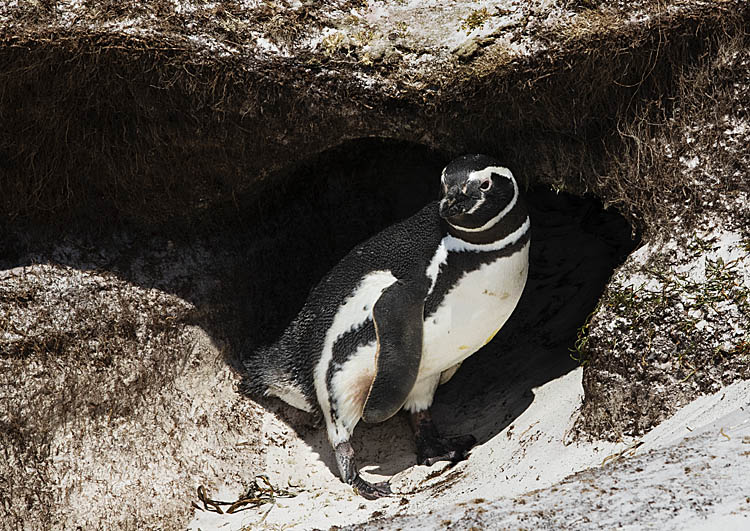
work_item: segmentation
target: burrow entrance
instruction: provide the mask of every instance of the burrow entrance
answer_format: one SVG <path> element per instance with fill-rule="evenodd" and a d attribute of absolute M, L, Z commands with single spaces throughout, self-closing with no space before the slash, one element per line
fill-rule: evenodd
<path fill-rule="evenodd" d="M 240 369 L 243 355 L 259 345 L 273 341 L 301 308 L 309 291 L 326 272 L 356 244 L 396 221 L 407 217 L 438 196 L 440 171 L 451 158 L 421 146 L 368 138 L 335 148 L 296 168 L 261 184 L 251 197 L 239 198 L 205 225 L 151 228 L 114 225 L 110 230 L 67 232 L 64 238 L 49 238 L 49 231 L 7 237 L 6 254 L 0 263 L 2 269 L 42 262 L 60 263 L 79 270 L 103 269 L 134 284 L 175 294 L 195 305 L 193 320 L 215 339 L 229 364 Z M 481 444 L 496 435 L 525 409 L 532 400 L 531 389 L 571 371 L 577 364 L 570 352 L 578 332 L 594 308 L 613 270 L 636 246 L 630 225 L 615 210 L 606 210 L 595 197 L 578 197 L 533 183 L 525 191 L 533 224 L 530 275 L 526 290 L 513 317 L 489 345 L 467 360 L 454 378 L 437 392 L 434 415 L 446 434 L 473 433 Z M 415 459 L 408 446 L 401 458 L 369 458 L 385 474 L 397 473 Z M 354 447 L 365 449 L 381 428 L 362 426 L 355 431 Z M 320 429 L 311 443 L 325 461 L 332 457 Z M 516 168 L 511 168 L 522 183 L 535 178 Z M 396 429 L 399 438 L 410 439 L 405 423 Z M 284 417 L 285 408 L 272 405 Z"/>
<path fill-rule="evenodd" d="M 580 330 L 594 309 L 612 272 L 638 244 L 630 224 L 613 209 L 607 211 L 596 197 L 579 197 L 539 184 L 532 184 L 526 191 L 533 231 L 528 285 L 513 317 L 489 345 L 465 361 L 457 375 L 437 392 L 434 410 L 437 421 L 451 434 L 473 433 L 482 442 L 491 439 L 523 411 L 533 399 L 531 389 L 567 373 L 578 365 L 574 345 Z M 438 175 L 450 157 L 418 146 L 373 139 L 358 141 L 325 153 L 287 175 L 264 210 L 265 232 L 272 244 L 253 254 L 264 265 L 248 264 L 255 278 L 238 305 L 244 308 L 245 330 L 252 331 L 245 345 L 272 341 L 301 307 L 310 288 L 356 244 L 396 221 L 408 217 L 439 195 Z M 364 448 L 368 439 L 379 435 L 369 427 L 359 424 L 359 445 Z M 516 168 L 511 168 L 522 182 L 535 178 Z M 397 467 L 382 470 L 385 474 L 398 472 Z"/>
<path fill-rule="evenodd" d="M 439 173 L 451 157 L 420 146 L 377 139 L 355 141 L 326 152 L 270 184 L 243 208 L 243 231 L 213 234 L 218 247 L 237 250 L 236 270 L 232 274 L 237 314 L 239 352 L 272 341 L 301 308 L 309 291 L 322 276 L 355 245 L 393 223 L 409 216 L 439 196 Z M 533 183 L 525 192 L 533 228 L 530 280 L 517 312 L 492 345 L 528 340 L 540 341 L 545 345 L 565 345 L 565 359 L 580 327 L 594 308 L 612 272 L 637 245 L 632 228 L 614 209 L 606 210 L 596 197 L 578 197 Z M 534 178 L 512 167 L 521 182 Z"/>
<path fill-rule="evenodd" d="M 414 213 L 428 202 L 439 197 L 439 173 L 450 157 L 419 146 L 373 139 L 358 141 L 327 152 L 283 177 L 250 208 L 257 216 L 257 222 L 247 221 L 246 244 L 248 280 L 239 303 L 247 329 L 252 331 L 246 339 L 249 346 L 273 340 L 303 304 L 308 291 L 327 271 L 355 245 L 387 226 Z M 596 197 L 577 197 L 564 192 L 557 192 L 542 184 L 531 184 L 525 192 L 533 228 L 531 266 L 529 283 L 515 316 L 494 343 L 522 340 L 520 328 L 531 327 L 527 338 L 547 344 L 569 344 L 596 304 L 611 273 L 637 245 L 632 228 L 614 209 L 606 210 Z M 534 178 L 512 167 L 522 183 Z"/>

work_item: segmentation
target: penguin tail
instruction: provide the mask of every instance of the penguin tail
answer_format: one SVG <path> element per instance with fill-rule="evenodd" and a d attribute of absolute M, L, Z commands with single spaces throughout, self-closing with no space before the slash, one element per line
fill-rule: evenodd
<path fill-rule="evenodd" d="M 244 358 L 243 363 L 245 369 L 243 379 L 241 386 L 243 391 L 253 396 L 259 397 L 268 395 L 269 388 L 273 383 L 274 379 L 274 373 L 279 371 L 274 370 L 274 361 L 278 361 L 277 349 L 277 345 L 273 345 L 257 348 Z"/>
<path fill-rule="evenodd" d="M 284 355 L 285 349 L 280 342 L 269 346 L 260 348 L 252 352 L 244 361 L 245 373 L 240 388 L 247 394 L 255 398 L 275 396 L 295 407 L 310 412 L 314 410 L 307 393 L 303 392 L 303 387 L 296 379 L 292 370 L 290 370 L 288 356 Z"/>

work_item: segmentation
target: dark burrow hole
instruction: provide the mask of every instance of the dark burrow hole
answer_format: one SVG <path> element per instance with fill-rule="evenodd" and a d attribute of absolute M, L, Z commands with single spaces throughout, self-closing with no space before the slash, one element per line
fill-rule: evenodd
<path fill-rule="evenodd" d="M 408 217 L 439 196 L 439 174 L 450 158 L 425 147 L 369 138 L 333 149 L 291 172 L 255 206 L 259 225 L 246 233 L 247 271 L 242 299 L 238 302 L 246 330 L 240 350 L 273 341 L 301 308 L 309 291 L 321 277 L 354 246 L 390 224 Z M 579 197 L 563 192 L 557 192 L 542 184 L 528 185 L 529 176 L 511 167 L 523 187 L 532 222 L 532 239 L 529 282 L 515 314 L 494 341 L 478 355 L 489 351 L 501 356 L 502 345 L 529 341 L 550 347 L 554 345 L 564 347 L 566 359 L 581 327 L 595 307 L 613 270 L 635 249 L 638 241 L 630 224 L 614 209 L 606 210 L 596 196 Z"/>
<path fill-rule="evenodd" d="M 614 209 L 606 210 L 596 197 L 579 197 L 553 190 L 542 184 L 531 184 L 524 194 L 530 210 L 532 229 L 529 280 L 520 303 L 508 323 L 487 346 L 466 360 L 454 378 L 438 390 L 433 410 L 437 422 L 447 434 L 458 435 L 470 432 L 482 443 L 493 437 L 522 413 L 534 399 L 532 389 L 572 371 L 581 362 L 574 347 L 580 331 L 595 308 L 609 278 L 638 243 L 628 222 Z M 268 263 L 262 270 L 265 279 L 261 305 L 253 295 L 246 298 L 247 327 L 260 325 L 252 341 L 271 342 L 300 308 L 310 287 L 356 244 L 395 221 L 406 218 L 439 195 L 439 173 L 450 158 L 422 147 L 379 140 L 365 140 L 329 151 L 287 176 L 278 209 L 279 218 L 268 229 L 274 236 L 275 247 L 269 248 Z M 376 465 L 381 474 L 397 473 L 413 456 L 385 460 L 368 451 L 372 441 L 388 437 L 384 427 L 359 424 L 353 440 L 364 464 Z M 522 183 L 535 179 L 518 168 L 511 168 Z M 309 442 L 325 446 L 324 436 L 318 435 Z M 403 426 L 397 428 L 410 437 L 403 421 Z M 322 457 L 331 451 L 321 447 Z"/>
<path fill-rule="evenodd" d="M 236 339 L 233 362 L 255 346 L 273 341 L 298 312 L 314 284 L 355 245 L 394 222 L 410 216 L 439 195 L 439 174 L 450 157 L 419 146 L 374 139 L 354 142 L 325 153 L 290 173 L 257 204 L 254 219 L 263 221 L 245 233 L 245 261 L 233 276 L 233 287 L 245 282 L 233 307 L 240 310 L 237 333 L 219 332 Z M 533 389 L 570 372 L 580 364 L 573 349 L 579 331 L 593 311 L 613 271 L 636 246 L 631 225 L 614 210 L 605 210 L 596 197 L 577 197 L 536 183 L 525 191 L 533 228 L 529 282 L 513 317 L 489 345 L 465 361 L 455 377 L 438 390 L 433 410 L 440 428 L 450 435 L 473 434 L 481 443 L 487 441 L 518 417 L 533 402 Z M 395 429 L 399 438 L 410 440 L 409 430 L 401 416 L 381 425 L 358 424 L 353 440 L 361 465 L 374 465 L 379 473 L 391 475 L 414 463 L 411 451 L 384 459 L 376 441 L 390 440 Z M 293 410 L 273 400 L 263 402 L 285 418 L 336 471 L 323 430 L 310 430 Z M 511 168 L 523 183 L 535 179 L 518 168 Z"/>
<path fill-rule="evenodd" d="M 114 227 L 108 234 L 86 235 L 85 230 L 54 241 L 36 240 L 28 234 L 7 240 L 14 251 L 0 258 L 0 269 L 41 262 L 55 262 L 81 269 L 107 270 L 133 283 L 174 293 L 195 304 L 195 321 L 223 346 L 227 362 L 239 369 L 244 352 L 274 340 L 301 308 L 309 291 L 326 272 L 355 245 L 395 221 L 409 216 L 439 195 L 439 173 L 450 158 L 421 146 L 376 139 L 354 141 L 329 151 L 283 175 L 266 181 L 263 189 L 216 216 L 210 225 L 177 230 Z M 532 389 L 566 373 L 578 366 L 571 353 L 579 328 L 587 321 L 615 267 L 635 248 L 631 226 L 615 210 L 605 210 L 597 198 L 558 193 L 541 184 L 532 184 L 526 192 L 533 230 L 529 281 L 518 308 L 504 328 L 488 345 L 465 362 L 454 378 L 439 389 L 434 407 L 435 419 L 448 435 L 472 432 L 482 443 L 511 423 L 533 401 Z M 366 447 L 379 428 L 361 425 L 355 433 L 354 447 Z M 296 416 L 281 406 L 266 403 L 294 425 Z M 535 177 L 518 168 L 511 168 L 522 184 Z M 314 439 L 324 446 L 322 429 Z M 396 473 L 399 467 L 382 469 L 382 473 Z M 326 458 L 331 449 L 321 448 L 320 454 Z M 362 464 L 367 464 L 367 452 L 363 453 Z"/>

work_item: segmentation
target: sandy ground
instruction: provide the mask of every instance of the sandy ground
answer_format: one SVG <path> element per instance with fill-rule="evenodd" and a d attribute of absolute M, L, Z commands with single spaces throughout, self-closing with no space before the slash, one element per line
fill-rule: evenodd
<path fill-rule="evenodd" d="M 458 432 L 477 433 L 481 443 L 472 451 L 468 460 L 450 468 L 443 464 L 427 467 L 414 465 L 414 448 L 404 419 L 396 418 L 379 426 L 358 428 L 355 444 L 363 470 L 374 480 L 392 476 L 393 498 L 369 502 L 357 496 L 333 475 L 332 455 L 321 429 L 301 438 L 273 411 L 266 415 L 263 428 L 269 446 L 266 467 L 273 484 L 290 486 L 300 494 L 292 499 L 279 499 L 276 504 L 228 515 L 197 511 L 189 529 L 219 529 L 227 531 L 248 528 L 312 529 L 361 523 L 376 517 L 383 528 L 409 528 L 418 523 L 428 527 L 439 527 L 445 519 L 456 522 L 466 517 L 467 506 L 496 503 L 506 519 L 511 499 L 527 493 L 540 498 L 538 493 L 576 485 L 582 493 L 587 483 L 569 475 L 588 469 L 598 472 L 599 481 L 617 482 L 622 467 L 614 462 L 636 462 L 655 473 L 646 475 L 641 488 L 619 496 L 616 503 L 624 507 L 649 495 L 678 468 L 682 476 L 688 475 L 678 460 L 664 458 L 671 451 L 686 453 L 689 447 L 696 471 L 710 469 L 706 455 L 737 455 L 745 472 L 738 471 L 736 459 L 724 465 L 736 467 L 726 473 L 735 480 L 724 480 L 726 506 L 719 503 L 706 510 L 687 500 L 671 499 L 681 525 L 702 530 L 707 512 L 720 516 L 730 526 L 748 523 L 750 507 L 736 484 L 750 473 L 750 459 L 740 456 L 739 450 L 750 451 L 750 382 L 738 382 L 715 394 L 698 399 L 639 440 L 626 440 L 619 443 L 571 441 L 570 431 L 582 399 L 581 368 L 576 368 L 532 390 L 533 398 L 524 410 L 491 438 L 484 440 L 485 418 L 457 419 Z M 575 510 L 581 495 L 568 493 L 562 500 L 550 496 L 547 508 L 558 510 L 560 502 L 579 518 L 586 519 L 585 509 Z M 502 400 L 525 395 L 529 381 L 520 378 L 493 399 Z M 442 424 L 450 417 L 449 391 L 435 407 Z M 213 497 L 234 500 L 240 493 L 222 489 Z M 509 527 L 529 524 L 521 519 L 503 521 Z M 389 520 L 396 515 L 418 515 L 404 520 Z M 731 441 L 718 450 L 711 445 Z M 630 524 L 635 526 L 640 521 L 631 515 Z M 709 477 L 715 490 L 721 483 Z M 744 506 L 739 514 L 734 505 Z"/>
<path fill-rule="evenodd" d="M 608 529 L 713 530 L 736 531 L 750 529 L 750 499 L 747 492 L 747 480 L 750 472 L 750 382 L 740 381 L 714 394 L 697 399 L 636 443 L 637 449 L 572 476 L 548 488 L 536 490 L 515 498 L 503 497 L 493 501 L 478 499 L 465 503 L 456 503 L 424 515 L 382 519 L 366 524 L 366 529 L 402 529 L 423 528 L 478 529 Z"/>

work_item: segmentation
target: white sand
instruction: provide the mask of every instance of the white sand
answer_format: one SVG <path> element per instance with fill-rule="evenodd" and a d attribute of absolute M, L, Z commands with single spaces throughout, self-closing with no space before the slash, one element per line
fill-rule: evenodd
<path fill-rule="evenodd" d="M 405 420 L 399 417 L 378 426 L 358 426 L 355 441 L 359 462 L 372 479 L 380 479 L 394 473 L 392 487 L 399 494 L 385 500 L 367 501 L 353 494 L 350 488 L 340 482 L 332 471 L 335 466 L 322 429 L 316 431 L 303 440 L 273 413 L 266 414 L 264 429 L 268 445 L 267 469 L 274 483 L 282 486 L 299 485 L 300 495 L 295 498 L 279 500 L 276 504 L 231 515 L 196 511 L 190 529 L 219 529 L 230 531 L 245 527 L 299 529 L 324 528 L 364 522 L 372 517 L 440 512 L 447 506 L 480 498 L 490 501 L 552 486 L 575 472 L 615 461 L 612 457 L 624 452 L 627 457 L 664 447 L 706 425 L 746 408 L 745 417 L 750 413 L 750 382 L 738 382 L 714 395 L 702 397 L 682 409 L 679 413 L 656 428 L 639 441 L 629 440 L 617 444 L 598 441 L 569 443 L 569 431 L 577 415 L 583 394 L 581 384 L 582 371 L 579 367 L 533 390 L 533 401 L 512 423 L 473 450 L 468 460 L 450 468 L 444 463 L 429 468 L 414 465 L 414 448 Z M 522 393 L 528 382 L 517 380 L 504 394 Z M 233 500 L 240 494 L 226 489 L 215 494 L 215 498 Z M 471 432 L 481 431 L 487 424 L 478 414 Z M 472 427 L 471 419 L 462 419 L 461 428 Z M 749 421 L 736 416 L 730 421 L 735 424 Z M 629 450 L 636 442 L 642 443 L 637 449 Z"/>

